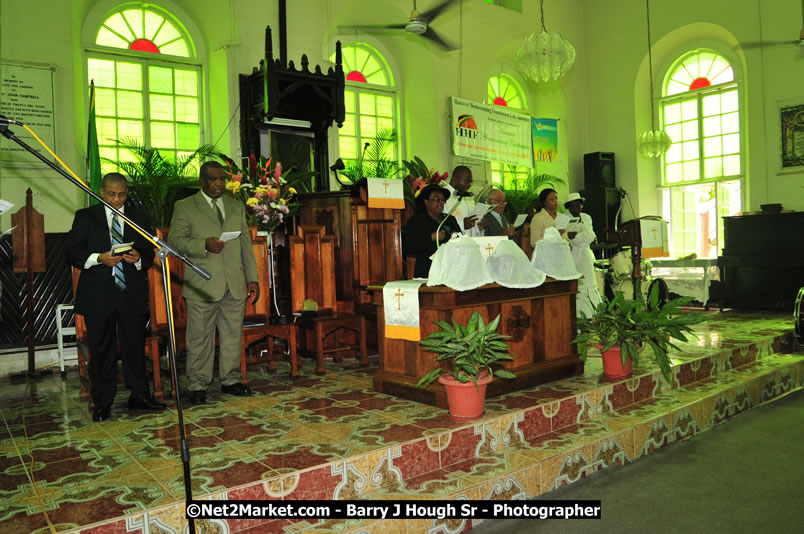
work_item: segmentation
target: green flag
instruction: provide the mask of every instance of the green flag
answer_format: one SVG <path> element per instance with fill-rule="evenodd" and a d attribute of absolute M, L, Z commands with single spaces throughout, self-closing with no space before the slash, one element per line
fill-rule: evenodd
<path fill-rule="evenodd" d="M 90 188 L 99 195 L 101 186 L 102 175 L 95 117 L 95 88 L 93 79 L 90 85 L 90 105 L 88 131 L 87 156 L 87 173 Z M 90 198 L 90 205 L 98 204 L 97 200 Z"/>

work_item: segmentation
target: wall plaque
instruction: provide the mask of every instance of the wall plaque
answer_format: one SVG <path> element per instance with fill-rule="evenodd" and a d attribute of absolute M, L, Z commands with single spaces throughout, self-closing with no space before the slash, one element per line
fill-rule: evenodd
<path fill-rule="evenodd" d="M 0 68 L 0 113 L 8 118 L 23 122 L 32 130 L 55 152 L 54 90 L 54 81 L 55 67 L 1 63 Z M 25 166 L 32 164 L 43 165 L 41 162 L 18 145 L 4 137 L 0 137 L 0 165 L 21 164 Z M 11 125 L 10 129 L 17 137 L 40 153 L 50 158 L 44 148 L 23 127 Z"/>

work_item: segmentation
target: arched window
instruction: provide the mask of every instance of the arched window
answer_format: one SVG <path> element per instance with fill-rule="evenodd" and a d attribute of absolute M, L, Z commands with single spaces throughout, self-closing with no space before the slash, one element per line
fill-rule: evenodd
<path fill-rule="evenodd" d="M 517 111 L 527 112 L 526 96 L 519 82 L 509 75 L 502 73 L 489 78 L 487 84 L 487 100 L 489 104 L 508 107 Z M 491 183 L 507 188 L 514 187 L 515 182 L 521 182 L 527 177 L 529 172 L 528 168 L 491 161 Z"/>
<path fill-rule="evenodd" d="M 198 63 L 193 42 L 181 23 L 168 13 L 151 4 L 126 4 L 108 15 L 97 30 L 94 46 L 87 53 L 88 83 L 94 81 L 96 89 L 96 123 L 101 156 L 112 159 L 123 159 L 130 156 L 116 147 L 114 140 L 135 139 L 145 147 L 158 149 L 162 156 L 168 158 L 191 153 L 199 147 L 202 138 L 201 67 Z"/>
<path fill-rule="evenodd" d="M 690 52 L 680 57 L 665 75 L 660 105 L 664 127 L 673 142 L 663 161 L 662 182 L 666 187 L 664 204 L 670 213 L 672 253 L 677 256 L 684 256 L 694 253 L 701 257 L 716 257 L 723 243 L 722 216 L 739 213 L 741 207 L 740 196 L 742 168 L 741 128 L 739 88 L 732 66 L 728 60 L 714 51 L 706 49 Z"/>
<path fill-rule="evenodd" d="M 356 160 L 361 155 L 362 147 L 376 136 L 393 130 L 398 133 L 396 110 L 397 106 L 393 75 L 386 61 L 376 49 L 364 43 L 356 43 L 342 47 L 343 68 L 346 75 L 346 88 L 344 92 L 346 116 L 343 125 L 338 132 L 339 154 L 343 160 Z M 388 145 L 386 157 L 394 161 L 399 159 L 398 141 Z M 330 59 L 334 62 L 334 53 Z"/>

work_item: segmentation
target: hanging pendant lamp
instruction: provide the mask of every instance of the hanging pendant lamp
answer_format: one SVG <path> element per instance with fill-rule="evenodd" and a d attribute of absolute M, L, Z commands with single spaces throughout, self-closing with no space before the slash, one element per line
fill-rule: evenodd
<path fill-rule="evenodd" d="M 542 28 L 539 34 L 534 33 L 529 36 L 515 54 L 514 58 L 517 68 L 529 78 L 537 82 L 544 81 L 557 80 L 565 74 L 573 65 L 575 58 L 575 48 L 559 34 L 547 32 L 544 21 L 544 0 L 541 0 L 541 20 Z"/>
<path fill-rule="evenodd" d="M 650 158 L 658 158 L 667 152 L 672 144 L 672 140 L 664 129 L 657 129 L 655 125 L 654 92 L 654 85 L 652 65 L 651 35 L 650 30 L 650 11 L 649 6 L 650 0 L 646 0 L 647 25 L 650 91 L 651 125 L 651 129 L 640 134 L 637 138 L 637 147 L 639 152 L 644 156 Z"/>

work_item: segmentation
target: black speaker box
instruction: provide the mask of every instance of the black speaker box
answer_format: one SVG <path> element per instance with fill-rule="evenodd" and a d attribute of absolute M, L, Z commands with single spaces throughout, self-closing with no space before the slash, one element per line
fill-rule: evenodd
<path fill-rule="evenodd" d="M 606 243 L 606 229 L 614 229 L 618 211 L 620 206 L 621 199 L 619 191 L 614 188 L 595 187 L 581 191 L 581 195 L 585 200 L 583 207 L 583 211 L 591 216 L 595 233 L 598 239 L 598 243 Z"/>
<path fill-rule="evenodd" d="M 598 187 L 616 187 L 614 153 L 608 152 L 596 152 L 584 155 L 584 182 L 585 188 L 590 189 Z"/>

